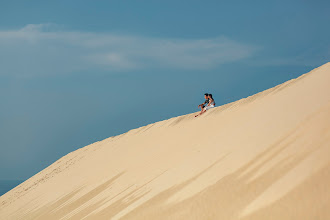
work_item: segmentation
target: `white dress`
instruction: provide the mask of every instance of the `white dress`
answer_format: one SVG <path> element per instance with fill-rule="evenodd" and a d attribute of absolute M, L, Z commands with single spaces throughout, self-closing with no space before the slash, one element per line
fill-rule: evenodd
<path fill-rule="evenodd" d="M 214 99 L 210 104 L 210 105 L 205 106 L 205 110 L 211 109 L 211 108 L 215 107 L 214 103 Z"/>

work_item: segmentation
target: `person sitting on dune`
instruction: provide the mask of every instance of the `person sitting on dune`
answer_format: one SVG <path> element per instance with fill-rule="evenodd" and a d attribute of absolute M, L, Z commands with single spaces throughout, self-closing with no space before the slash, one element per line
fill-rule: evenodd
<path fill-rule="evenodd" d="M 208 104 L 209 100 L 208 95 L 210 94 L 206 93 L 204 95 L 205 100 L 204 103 L 203 103 L 197 106 L 202 108 L 200 109 L 202 109 Z"/>
<path fill-rule="evenodd" d="M 211 108 L 215 107 L 215 102 L 213 98 L 212 94 L 206 94 L 208 93 L 204 94 L 205 100 L 206 98 L 205 102 L 197 106 L 200 107 L 201 107 L 201 111 L 198 115 L 194 116 L 196 117 L 202 114 L 207 110 Z"/>

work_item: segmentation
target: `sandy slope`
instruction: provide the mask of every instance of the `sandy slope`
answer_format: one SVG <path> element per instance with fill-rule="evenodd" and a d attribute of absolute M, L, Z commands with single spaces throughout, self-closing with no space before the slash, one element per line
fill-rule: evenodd
<path fill-rule="evenodd" d="M 72 152 L 6 194 L 0 197 L 0 219 L 158 219 L 187 219 L 191 220 L 212 219 L 261 219 L 300 219 L 330 219 L 330 62 L 311 72 L 255 95 L 211 110 L 203 116 L 196 118 L 191 114 L 170 119 L 132 130 L 124 134 L 106 139 Z"/>

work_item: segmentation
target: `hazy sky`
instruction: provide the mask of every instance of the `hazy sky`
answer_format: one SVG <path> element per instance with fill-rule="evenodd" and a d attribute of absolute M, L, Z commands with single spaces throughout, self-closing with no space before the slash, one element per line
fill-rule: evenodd
<path fill-rule="evenodd" d="M 84 1 L 80 0 L 34 1 L 0 0 L 0 179 L 27 179 L 69 152 L 92 143 L 150 123 L 197 111 L 197 105 L 203 101 L 203 93 L 212 92 L 218 105 L 234 101 L 271 87 L 309 71 L 314 68 L 330 61 L 330 2 L 325 0 L 279 1 L 174 1 L 170 0 L 162 1 Z"/>

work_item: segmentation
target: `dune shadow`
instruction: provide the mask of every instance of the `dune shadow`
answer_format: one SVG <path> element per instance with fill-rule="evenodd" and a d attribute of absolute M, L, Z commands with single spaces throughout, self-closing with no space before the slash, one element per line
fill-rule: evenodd
<path fill-rule="evenodd" d="M 124 174 L 124 172 L 122 172 L 101 184 L 92 190 L 76 199 L 72 200 L 76 196 L 82 191 L 83 187 L 77 189 L 66 195 L 54 202 L 45 205 L 35 210 L 28 213 L 24 216 L 24 219 L 40 219 L 44 220 L 45 219 L 49 220 L 54 219 L 60 219 L 68 214 L 78 207 L 84 204 L 95 197 L 100 194 L 105 190 L 109 188 L 120 176 Z"/>
<path fill-rule="evenodd" d="M 238 219 L 242 211 L 253 201 L 257 198 L 274 183 L 283 177 L 311 154 L 319 148 L 317 147 L 297 153 L 296 155 L 288 156 L 276 161 L 267 171 L 260 172 L 264 165 L 285 150 L 289 148 L 294 141 L 298 136 L 292 138 L 293 134 L 289 134 L 259 154 L 249 162 L 234 172 L 220 179 L 213 185 L 208 187 L 191 197 L 176 203 L 168 204 L 167 201 L 170 197 L 177 193 L 197 178 L 199 174 L 180 184 L 172 187 L 158 194 L 126 215 L 122 219 L 126 220 L 149 219 L 165 220 L 166 219 L 176 220 L 187 219 L 193 220 L 210 219 L 223 219 L 227 220 L 234 219 Z"/>

